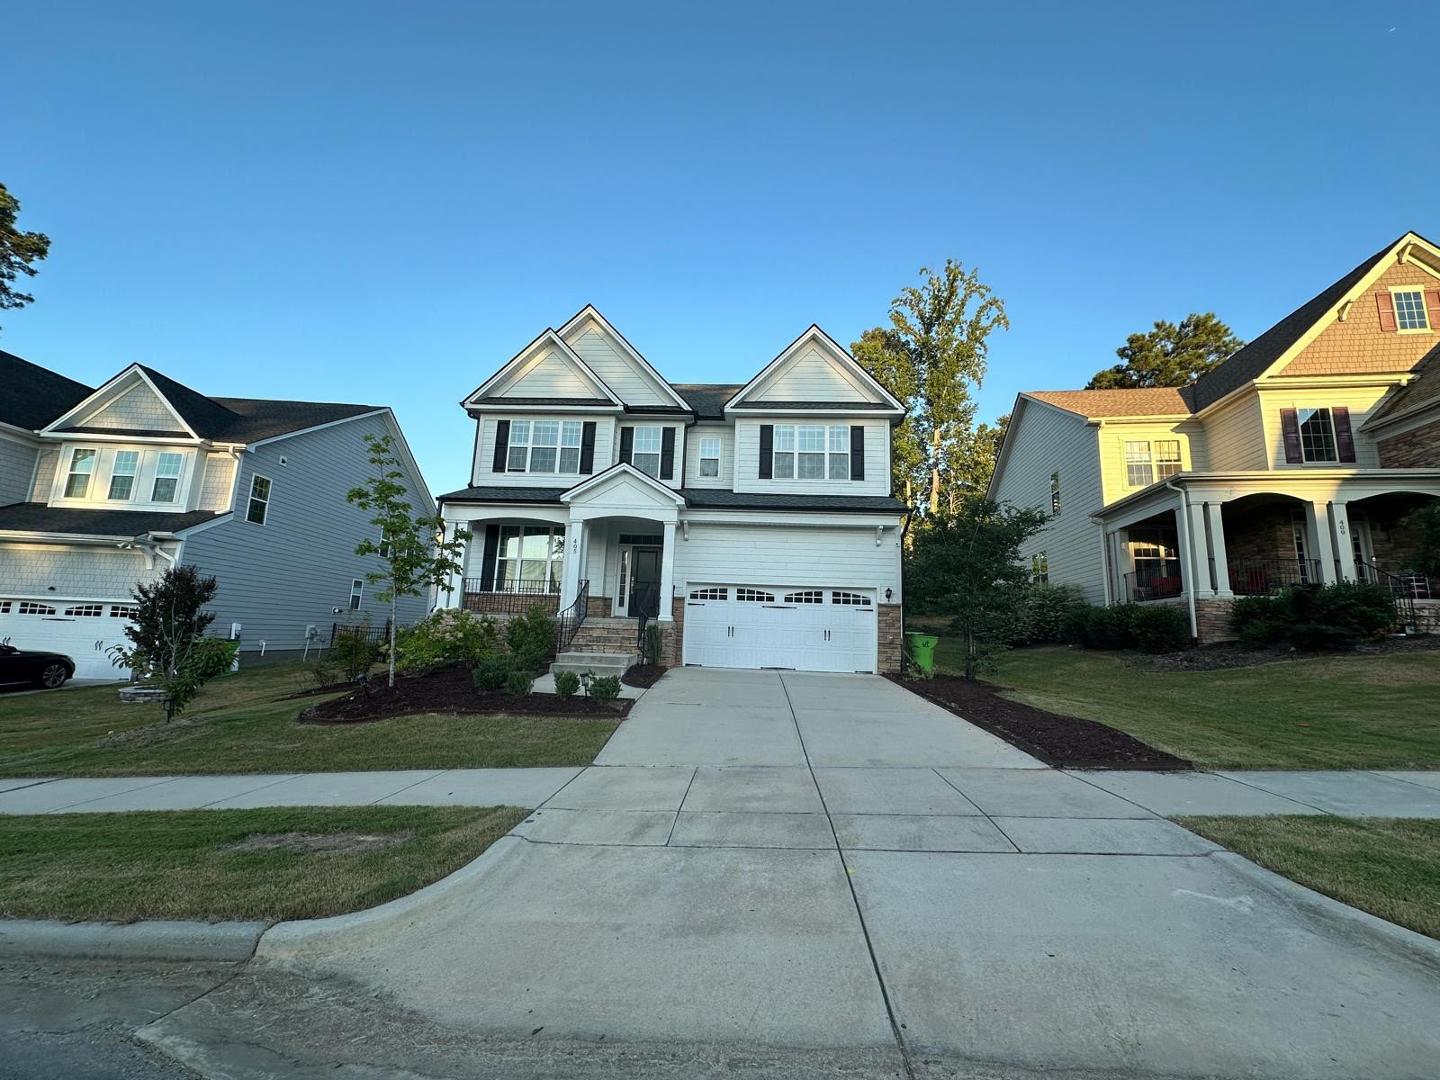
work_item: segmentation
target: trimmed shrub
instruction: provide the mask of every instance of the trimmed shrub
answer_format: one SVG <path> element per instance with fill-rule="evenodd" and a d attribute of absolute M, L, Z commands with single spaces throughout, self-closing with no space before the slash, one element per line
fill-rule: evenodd
<path fill-rule="evenodd" d="M 662 637 L 660 627 L 654 622 L 647 623 L 644 647 L 644 662 L 651 666 L 659 666 L 662 647 Z"/>
<path fill-rule="evenodd" d="M 588 688 L 589 696 L 600 701 L 613 701 L 619 697 L 621 685 L 619 677 L 615 676 L 606 676 L 591 679 Z"/>
<path fill-rule="evenodd" d="M 504 687 L 507 693 L 517 696 L 528 695 L 531 691 L 534 679 L 534 675 L 528 670 L 515 669 L 511 671 L 504 681 Z"/>
<path fill-rule="evenodd" d="M 408 673 L 422 672 L 449 662 L 461 661 L 473 664 L 499 650 L 500 640 L 497 625 L 493 618 L 457 609 L 441 609 L 410 627 L 398 630 L 396 645 L 396 665 L 398 670 Z"/>
<path fill-rule="evenodd" d="M 531 671 L 538 671 L 549 657 L 554 646 L 555 636 L 554 620 L 544 606 L 536 604 L 522 615 L 512 618 L 506 626 L 506 640 L 516 666 Z"/>
<path fill-rule="evenodd" d="M 500 689 L 515 670 L 515 664 L 509 656 L 504 654 L 495 654 L 483 658 L 474 665 L 472 673 L 474 685 L 478 690 L 489 691 Z"/>
<path fill-rule="evenodd" d="M 1188 611 L 1184 608 L 1172 605 L 1133 605 L 1135 609 L 1130 615 L 1129 629 L 1134 647 L 1149 653 L 1162 653 L 1178 651 L 1190 646 L 1191 638 Z"/>
<path fill-rule="evenodd" d="M 1256 647 L 1284 645 L 1307 651 L 1346 649 L 1392 630 L 1395 622 L 1394 601 L 1389 589 L 1376 584 L 1343 582 L 1324 586 L 1299 586 L 1286 589 L 1274 596 L 1245 598 L 1236 602 L 1232 610 L 1232 626 L 1243 643 Z"/>
<path fill-rule="evenodd" d="M 1066 641 L 1088 648 L 1107 650 L 1136 648 L 1153 653 L 1175 651 L 1187 647 L 1190 641 L 1188 617 L 1185 609 L 1175 605 L 1125 603 L 1109 607 L 1089 606 L 1072 610 L 1065 617 L 1062 632 Z"/>
<path fill-rule="evenodd" d="M 560 672 L 555 674 L 554 681 L 556 693 L 560 698 L 570 698 L 580 689 L 580 678 L 575 672 Z"/>
<path fill-rule="evenodd" d="M 1066 631 L 1067 622 L 1075 612 L 1089 606 L 1080 588 L 1067 585 L 1033 584 L 1023 587 L 1019 619 L 1011 645 L 1055 643 L 1067 640 Z"/>

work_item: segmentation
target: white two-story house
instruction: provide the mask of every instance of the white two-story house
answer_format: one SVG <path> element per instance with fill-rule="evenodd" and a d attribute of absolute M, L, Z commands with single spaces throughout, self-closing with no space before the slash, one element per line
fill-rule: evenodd
<path fill-rule="evenodd" d="M 434 504 L 389 408 L 371 405 L 208 397 L 150 368 L 132 364 L 95 390 L 0 351 L 0 638 L 22 649 L 59 651 L 73 658 L 77 677 L 117 678 L 108 649 L 124 642 L 135 587 L 178 563 L 192 564 L 219 581 L 210 633 L 239 640 L 242 660 L 288 658 L 327 645 L 335 624 L 383 627 L 389 611 L 365 576 L 381 567 L 377 556 L 356 556 L 355 546 L 374 531 L 367 514 L 346 502 L 346 492 L 369 476 L 365 435 L 392 435 L 403 458 L 416 513 L 434 514 Z M 429 598 L 411 596 L 398 605 L 402 623 L 424 616 Z"/>
<path fill-rule="evenodd" d="M 891 494 L 890 439 L 904 408 L 828 335 L 813 325 L 743 385 L 672 385 L 591 306 L 557 328 L 545 330 L 461 403 L 477 424 L 470 485 L 438 499 L 448 526 L 471 531 L 464 572 L 444 603 L 488 612 L 518 612 L 538 602 L 554 612 L 585 615 L 577 645 L 633 647 L 636 619 L 654 619 L 662 630 L 665 663 L 872 672 L 898 669 L 901 637 L 901 536 L 905 506 Z"/>
<path fill-rule="evenodd" d="M 1391 586 L 1411 622 L 1434 623 L 1437 585 L 1415 571 L 1417 536 L 1405 516 L 1440 493 L 1440 249 L 1413 232 L 1383 248 L 1189 386 L 1178 388 L 1034 391 L 1018 395 L 988 495 L 995 500 L 1049 510 L 1051 526 L 1031 540 L 1024 554 L 1039 578 L 1079 586 L 1093 603 L 1160 602 L 1185 604 L 1198 640 L 1225 638 L 1233 599 L 1297 584 L 1367 579 Z"/>

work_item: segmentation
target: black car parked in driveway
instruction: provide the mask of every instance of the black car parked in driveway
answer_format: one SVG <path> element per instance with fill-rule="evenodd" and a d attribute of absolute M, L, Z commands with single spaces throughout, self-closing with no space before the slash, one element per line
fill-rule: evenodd
<path fill-rule="evenodd" d="M 21 650 L 10 644 L 0 644 L 0 685 L 28 683 L 44 688 L 53 689 L 61 686 L 74 675 L 75 668 L 73 660 L 67 656 L 51 652 Z"/>

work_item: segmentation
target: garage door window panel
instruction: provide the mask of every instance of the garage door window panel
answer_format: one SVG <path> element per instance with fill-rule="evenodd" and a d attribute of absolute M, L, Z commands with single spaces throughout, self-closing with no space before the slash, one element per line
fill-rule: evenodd
<path fill-rule="evenodd" d="M 775 598 L 773 593 L 751 588 L 736 588 L 736 600 L 742 602 L 752 602 L 773 603 Z"/>

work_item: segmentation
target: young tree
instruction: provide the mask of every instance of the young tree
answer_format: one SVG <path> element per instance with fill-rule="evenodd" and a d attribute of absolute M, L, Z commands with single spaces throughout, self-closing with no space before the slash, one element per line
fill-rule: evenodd
<path fill-rule="evenodd" d="M 364 511 L 374 512 L 370 522 L 378 528 L 375 537 L 363 540 L 356 548 L 356 555 L 379 555 L 385 569 L 366 574 L 367 581 L 383 585 L 377 596 L 391 607 L 388 649 L 388 685 L 394 687 L 396 664 L 396 611 L 399 597 L 420 595 L 433 586 L 452 592 L 451 577 L 462 569 L 460 561 L 469 533 L 460 529 L 447 539 L 443 535 L 443 520 L 437 516 L 415 515 L 408 497 L 402 460 L 395 454 L 393 437 L 366 435 L 368 459 L 375 472 L 365 485 L 348 491 L 347 500 Z"/>
<path fill-rule="evenodd" d="M 132 646 L 116 646 L 110 649 L 114 664 L 131 668 L 137 675 L 163 689 L 167 723 L 184 711 L 205 683 L 230 668 L 235 652 L 235 643 L 204 636 L 204 632 L 214 619 L 214 613 L 204 610 L 219 588 L 215 577 L 202 577 L 193 565 L 172 566 L 157 581 L 139 584 L 132 594 L 137 610 L 124 631 Z"/>
<path fill-rule="evenodd" d="M 21 273 L 32 278 L 38 272 L 32 263 L 44 260 L 48 254 L 50 239 L 42 233 L 21 231 L 16 227 L 21 203 L 0 183 L 0 309 L 17 309 L 33 301 L 33 296 L 16 290 L 12 285 Z"/>
<path fill-rule="evenodd" d="M 1019 620 L 1031 569 L 1020 564 L 1020 549 L 1026 540 L 1046 527 L 1050 515 L 1039 509 L 1019 509 L 978 498 L 964 499 L 953 513 L 947 511 L 932 515 L 931 527 L 916 535 L 914 549 L 905 570 L 908 601 L 921 609 L 952 615 L 952 626 L 959 638 L 964 659 L 964 678 L 974 679 L 993 653 L 1003 647 Z"/>
<path fill-rule="evenodd" d="M 856 359 L 906 406 L 906 420 L 896 428 L 893 446 L 893 489 L 923 500 L 932 512 L 941 508 L 942 477 L 969 457 L 975 408 L 970 391 L 981 384 L 986 372 L 989 334 L 1010 325 L 1002 300 L 980 279 L 977 271 L 948 258 L 942 271 L 920 269 L 921 285 L 905 287 L 891 303 L 890 326 L 868 329 L 851 348 Z"/>
<path fill-rule="evenodd" d="M 1217 365 L 1245 344 L 1212 312 L 1189 314 L 1178 324 L 1157 320 L 1150 332 L 1130 334 L 1124 345 L 1115 351 L 1122 363 L 1096 373 L 1086 389 L 1106 389 L 1186 386 Z"/>

